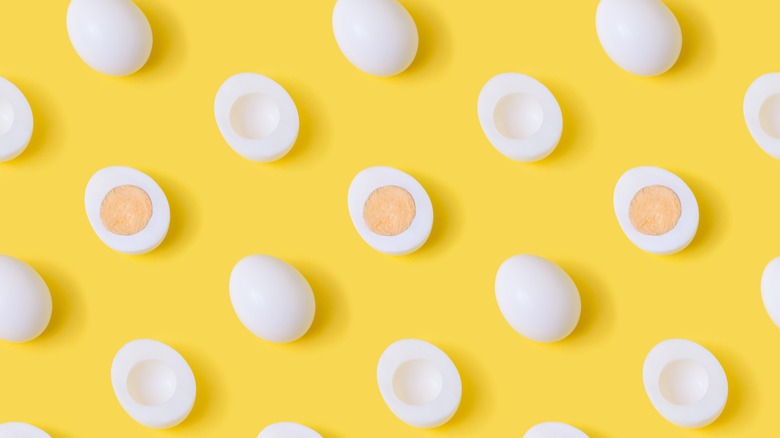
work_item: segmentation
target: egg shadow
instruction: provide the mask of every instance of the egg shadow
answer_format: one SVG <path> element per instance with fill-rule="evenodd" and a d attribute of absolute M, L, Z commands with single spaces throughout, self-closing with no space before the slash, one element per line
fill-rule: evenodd
<path fill-rule="evenodd" d="M 21 154 L 12 160 L 1 164 L 24 165 L 43 160 L 48 154 L 50 155 L 55 145 L 52 139 L 58 137 L 63 141 L 67 133 L 67 126 L 59 121 L 62 120 L 56 100 L 50 98 L 43 88 L 32 82 L 22 78 L 8 78 L 23 93 L 31 108 L 33 117 L 33 131 L 29 144 Z"/>
<path fill-rule="evenodd" d="M 185 359 L 192 369 L 196 382 L 196 398 L 192 410 L 187 418 L 176 429 L 184 431 L 194 430 L 210 418 L 220 418 L 227 414 L 227 405 L 225 393 L 218 388 L 224 387 L 216 362 L 211 356 L 199 349 L 178 345 L 174 347 Z"/>
<path fill-rule="evenodd" d="M 445 253 L 453 244 L 463 229 L 463 210 L 458 204 L 458 196 L 444 184 L 439 184 L 437 180 L 422 173 L 415 176 L 424 188 L 430 198 L 433 208 L 433 223 L 430 235 L 425 243 L 420 249 L 406 257 L 412 260 L 418 257 L 425 257 Z"/>
<path fill-rule="evenodd" d="M 672 256 L 671 259 L 686 256 L 700 256 L 710 254 L 721 242 L 726 230 L 729 226 L 729 220 L 726 209 L 716 207 L 723 203 L 723 197 L 719 196 L 714 186 L 703 180 L 687 174 L 678 174 L 684 180 L 694 194 L 699 208 L 699 224 L 695 235 L 689 246 L 677 254 Z"/>
<path fill-rule="evenodd" d="M 292 260 L 291 264 L 296 267 L 306 279 L 312 288 L 315 298 L 316 308 L 313 323 L 305 335 L 294 344 L 304 346 L 310 342 L 317 342 L 323 339 L 335 340 L 343 337 L 349 326 L 349 309 L 343 290 L 338 280 L 328 272 L 309 262 L 298 260 Z"/>
<path fill-rule="evenodd" d="M 166 2 L 147 0 L 135 0 L 139 7 L 145 14 L 152 28 L 153 40 L 153 45 L 151 53 L 145 65 L 137 72 L 132 75 L 140 77 L 164 72 L 172 74 L 180 69 L 187 57 L 187 44 L 184 38 L 185 34 L 176 14 L 171 10 Z M 165 67 L 177 67 L 169 69 Z"/>
<path fill-rule="evenodd" d="M 573 332 L 560 342 L 577 342 L 586 338 L 598 338 L 610 333 L 615 322 L 614 304 L 605 282 L 595 274 L 596 270 L 587 267 L 575 261 L 567 260 L 560 263 L 561 268 L 568 273 L 577 287 L 581 300 L 581 313 L 579 321 Z"/>
<path fill-rule="evenodd" d="M 300 162 L 321 162 L 323 150 L 321 146 L 326 143 L 316 139 L 327 138 L 329 126 L 324 118 L 328 113 L 328 109 L 318 98 L 313 88 L 294 77 L 282 77 L 277 78 L 280 83 L 290 95 L 298 111 L 300 123 L 298 136 L 291 150 L 285 156 L 270 164 L 279 165 L 296 164 Z"/>
<path fill-rule="evenodd" d="M 441 347 L 455 364 L 461 379 L 462 387 L 462 395 L 460 404 L 457 411 L 450 421 L 438 428 L 444 432 L 451 432 L 463 427 L 464 423 L 474 420 L 475 421 L 486 412 L 490 412 L 492 408 L 492 390 L 485 382 L 486 371 L 473 354 L 455 344 L 445 344 Z"/>
<path fill-rule="evenodd" d="M 39 273 L 48 286 L 52 299 L 52 315 L 46 330 L 36 339 L 35 344 L 44 346 L 50 342 L 61 342 L 64 338 L 76 338 L 83 332 L 86 325 L 87 313 L 84 299 L 75 282 L 64 270 L 48 262 L 40 260 L 31 260 L 29 265 Z"/>
<path fill-rule="evenodd" d="M 200 227 L 200 218 L 197 212 L 195 197 L 185 184 L 181 184 L 177 181 L 167 176 L 163 176 L 156 174 L 149 174 L 161 187 L 168 201 L 170 208 L 170 223 L 168 233 L 160 246 L 153 251 L 154 254 L 165 255 L 174 255 L 186 250 L 192 243 L 197 232 Z"/>
<path fill-rule="evenodd" d="M 729 350 L 724 350 L 718 347 L 712 347 L 707 347 L 718 360 L 723 368 L 728 382 L 728 398 L 724 409 L 720 416 L 709 428 L 715 428 L 732 426 L 736 422 L 740 421 L 740 417 L 745 413 L 753 413 L 758 408 L 753 401 L 757 399 L 752 390 L 754 383 L 748 380 L 751 372 L 738 354 L 732 354 Z"/>
<path fill-rule="evenodd" d="M 676 16 L 681 28 L 683 41 L 680 55 L 674 66 L 664 74 L 670 77 L 689 75 L 697 69 L 704 71 L 709 69 L 713 62 L 716 51 L 714 33 L 711 25 L 700 7 L 692 2 L 684 0 L 673 0 L 665 2 Z"/>
<path fill-rule="evenodd" d="M 403 4 L 414 20 L 418 30 L 419 42 L 417 53 L 414 60 L 407 70 L 401 73 L 400 76 L 417 77 L 432 77 L 444 70 L 451 64 L 453 49 L 452 33 L 445 21 L 440 18 L 440 13 L 436 10 L 426 1 L 405 1 Z"/>
<path fill-rule="evenodd" d="M 561 137 L 557 146 L 548 157 L 530 164 L 536 166 L 555 166 L 570 162 L 585 159 L 588 151 L 585 147 L 593 145 L 589 141 L 592 134 L 589 129 L 593 124 L 586 119 L 590 113 L 585 100 L 578 95 L 576 91 L 564 82 L 548 78 L 539 78 L 548 87 L 560 105 L 563 121 Z"/>

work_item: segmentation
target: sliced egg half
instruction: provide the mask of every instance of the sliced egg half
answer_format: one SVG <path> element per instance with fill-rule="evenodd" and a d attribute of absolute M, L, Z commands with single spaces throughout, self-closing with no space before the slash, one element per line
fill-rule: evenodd
<path fill-rule="evenodd" d="M 17 422 L 10 422 L 8 423 L 0 424 L 0 438 L 51 438 L 49 434 L 38 428 L 29 424 Z"/>
<path fill-rule="evenodd" d="M 394 255 L 403 255 L 416 251 L 428 240 L 433 224 L 433 208 L 428 194 L 415 178 L 399 170 L 388 167 L 370 167 L 357 174 L 350 185 L 348 195 L 348 207 L 352 221 L 360 236 L 373 248 L 384 253 Z"/>
<path fill-rule="evenodd" d="M 755 142 L 768 154 L 776 159 L 780 159 L 780 73 L 768 73 L 757 78 L 750 86 L 745 94 L 743 108 L 744 117 L 749 131 Z"/>
<path fill-rule="evenodd" d="M 536 425 L 530 428 L 525 434 L 523 438 L 589 438 L 586 434 L 580 430 L 568 424 L 559 422 L 544 422 Z"/>
<path fill-rule="evenodd" d="M 291 422 L 280 422 L 268 426 L 261 431 L 257 438 L 323 438 L 320 434 L 310 428 L 300 424 Z"/>
<path fill-rule="evenodd" d="M 176 426 L 186 419 L 194 404 L 196 393 L 196 385 L 193 373 L 188 363 L 176 350 L 161 342 L 144 339 L 130 341 L 120 349 L 114 358 L 111 370 L 111 378 L 114 391 L 119 403 L 131 418 L 143 425 L 151 428 L 162 429 Z"/>
<path fill-rule="evenodd" d="M 101 169 L 92 176 L 87 185 L 85 193 L 85 207 L 90 224 L 100 239 L 108 246 L 116 251 L 128 254 L 144 254 L 154 249 L 165 239 L 170 223 L 170 209 L 168 201 L 160 186 L 151 178 L 138 170 L 127 167 L 114 166 Z"/>
<path fill-rule="evenodd" d="M 621 228 L 631 242 L 644 251 L 662 255 L 676 253 L 687 247 L 694 237 L 698 228 L 699 220 L 698 204 L 693 193 L 684 181 L 674 174 L 661 168 L 645 166 L 632 169 L 624 173 L 617 182 L 614 192 L 614 209 Z"/>
<path fill-rule="evenodd" d="M 377 366 L 377 378 L 380 392 L 389 409 L 402 421 L 414 427 L 425 428 L 438 427 L 451 419 L 459 408 L 462 392 L 462 384 L 457 368 L 447 354 L 434 345 L 424 341 L 412 339 L 405 339 L 393 343 L 383 353 Z"/>
<path fill-rule="evenodd" d="M 33 130 L 33 116 L 30 105 L 22 92 L 12 83 L 0 76 L 0 162 L 8 161 L 20 155 L 27 147 L 31 139 Z"/>

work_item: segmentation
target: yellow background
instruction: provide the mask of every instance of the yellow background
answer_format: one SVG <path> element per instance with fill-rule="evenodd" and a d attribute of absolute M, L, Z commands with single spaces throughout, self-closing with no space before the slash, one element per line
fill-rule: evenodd
<path fill-rule="evenodd" d="M 72 50 L 65 27 L 66 1 L 5 1 L 0 14 L 0 73 L 26 94 L 35 114 L 35 135 L 26 153 L 0 167 L 0 252 L 22 259 L 39 271 L 51 288 L 55 308 L 49 329 L 39 339 L 23 345 L 0 343 L 0 420 L 33 422 L 56 438 L 109 437 L 255 437 L 264 426 L 277 421 L 298 421 L 316 429 L 325 437 L 520 437 L 534 423 L 555 420 L 577 425 L 592 437 L 697 437 L 776 436 L 780 391 L 780 333 L 763 310 L 759 286 L 764 265 L 779 252 L 777 192 L 780 166 L 752 141 L 742 117 L 742 99 L 749 84 L 759 75 L 779 69 L 776 52 L 780 4 L 769 1 L 667 0 L 683 29 L 683 52 L 675 68 L 658 78 L 641 78 L 622 71 L 602 52 L 594 29 L 596 1 L 403 0 L 419 26 L 420 50 L 410 70 L 385 80 L 359 72 L 340 53 L 331 32 L 332 0 L 246 1 L 137 0 L 152 24 L 155 41 L 151 59 L 140 72 L 125 78 L 109 78 L 88 68 Z M 414 175 L 430 193 L 436 215 L 431 239 L 418 253 L 403 257 L 386 256 L 371 249 L 352 228 L 345 202 L 350 181 L 359 170 L 372 165 L 391 165 Z M 396 339 L 418 337 L 442 347 L 459 367 L 465 389 L 460 410 L 451 422 L 436 430 L 415 430 L 396 419 L 386 407 L 376 386 L 375 365 L 383 349 Z M 700 229 L 690 248 L 674 256 L 655 257 L 634 247 L 619 229 L 612 207 L 613 186 L 623 171 L 638 165 L 659 165 L 683 177 L 699 199 Z M 198 396 L 192 415 L 181 425 L 165 432 L 147 429 L 130 419 L 115 400 L 109 376 L 112 357 L 126 341 L 146 337 L 166 342 L 186 356 L 197 378 Z M 672 337 L 688 338 L 704 345 L 719 358 L 729 378 L 729 401 L 719 421 L 701 430 L 687 431 L 664 421 L 647 400 L 640 375 L 645 355 L 658 341 Z M 308 278 L 315 291 L 318 312 L 312 330 L 299 341 L 279 347 L 256 338 L 240 324 L 231 307 L 227 287 L 231 268 L 241 257 L 264 252 L 291 262 Z M 578 284 L 583 300 L 582 320 L 572 337 L 550 346 L 532 343 L 510 329 L 496 306 L 493 283 L 499 263 L 518 252 L 538 254 L 559 263 Z M 536 164 L 515 163 L 491 148 L 475 116 L 478 93 L 490 76 L 508 71 L 524 72 L 544 82 L 558 99 L 564 115 L 564 137 L 552 156 Z M 289 155 L 274 164 L 250 163 L 231 150 L 221 138 L 213 117 L 213 99 L 221 82 L 244 70 L 265 74 L 282 84 L 296 101 L 301 117 L 300 139 Z M 171 231 L 160 248 L 142 257 L 113 252 L 98 239 L 85 218 L 84 186 L 95 171 L 109 165 L 129 165 L 150 174 L 168 195 L 172 211 Z"/>

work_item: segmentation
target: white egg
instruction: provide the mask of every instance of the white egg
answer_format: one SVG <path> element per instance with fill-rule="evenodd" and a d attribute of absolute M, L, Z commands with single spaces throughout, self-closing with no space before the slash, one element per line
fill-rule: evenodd
<path fill-rule="evenodd" d="M 749 131 L 755 142 L 768 154 L 776 159 L 780 159 L 780 73 L 768 73 L 757 78 L 749 87 L 744 98 L 743 113 Z"/>
<path fill-rule="evenodd" d="M 67 13 L 67 28 L 70 40 L 77 54 L 91 67 L 99 72 L 114 76 L 125 76 L 138 71 L 147 61 L 151 53 L 153 37 L 149 22 L 144 14 L 132 0 L 71 0 Z"/>
<path fill-rule="evenodd" d="M 418 32 L 414 20 L 405 8 L 395 0 L 338 0 L 333 10 L 332 23 L 334 35 L 340 49 L 347 59 L 355 66 L 366 73 L 378 76 L 390 76 L 398 74 L 407 69 L 414 60 L 418 47 Z"/>
<path fill-rule="evenodd" d="M 432 428 L 445 424 L 454 416 L 460 404 L 462 393 L 462 384 L 458 370 L 447 354 L 434 345 L 424 341 L 412 339 L 404 339 L 391 344 L 381 355 L 377 368 L 377 379 L 380 392 L 388 408 L 402 421 L 412 426 L 422 428 Z"/>
<path fill-rule="evenodd" d="M 768 263 L 763 272 L 761 282 L 761 289 L 762 299 L 766 310 L 774 324 L 780 328 L 780 257 L 777 257 Z"/>
<path fill-rule="evenodd" d="M 283 87 L 268 77 L 253 73 L 241 73 L 230 77 L 221 86 L 216 95 L 214 112 L 218 127 L 223 137 L 230 147 L 243 157 L 253 161 L 267 162 L 279 159 L 288 153 L 296 141 L 299 131 L 299 114 L 293 100 Z"/>
<path fill-rule="evenodd" d="M 0 438 L 51 438 L 49 434 L 34 426 L 25 423 L 15 422 L 0 424 Z"/>
<path fill-rule="evenodd" d="M 291 422 L 283 422 L 270 425 L 263 429 L 260 433 L 257 438 L 323 438 L 320 434 L 309 428 L 300 424 Z"/>
<path fill-rule="evenodd" d="M 541 257 L 526 254 L 513 256 L 501 264 L 496 275 L 495 286 L 496 297 L 500 311 L 512 328 L 526 338 L 539 342 L 555 342 L 567 337 L 575 328 L 579 321 L 581 309 L 581 299 L 576 285 L 566 272 L 554 263 Z"/>
<path fill-rule="evenodd" d="M 597 8 L 596 21 L 597 34 L 602 46 L 612 61 L 628 72 L 642 76 L 654 76 L 664 73 L 674 65 L 680 55 L 682 44 L 682 33 L 677 19 L 671 10 L 660 0 L 601 0 Z"/>
<path fill-rule="evenodd" d="M 310 285 L 300 272 L 288 263 L 268 255 L 251 255 L 242 259 L 234 266 L 230 278 L 229 288 L 232 305 L 240 321 L 255 335 L 270 342 L 285 343 L 299 339 L 307 332 L 313 322 L 315 311 L 315 299 Z"/>
<path fill-rule="evenodd" d="M 8 161 L 20 155 L 27 147 L 31 139 L 33 130 L 33 117 L 30 105 L 22 92 L 12 83 L 0 76 L 0 162 Z"/>
<path fill-rule="evenodd" d="M 49 289 L 44 281 L 36 271 L 24 262 L 9 256 L 0 255 L 0 339 L 11 342 L 26 342 L 36 338 L 45 330 L 49 323 L 52 312 L 52 301 Z"/>
<path fill-rule="evenodd" d="M 188 363 L 176 350 L 161 342 L 144 339 L 127 342 L 115 355 L 111 369 L 111 380 L 115 394 L 120 404 L 130 417 L 139 423 L 150 428 L 163 429 L 176 426 L 186 419 L 193 407 L 196 395 L 196 384 L 194 375 Z"/>
<path fill-rule="evenodd" d="M 399 170 L 388 167 L 370 167 L 358 173 L 350 184 L 348 195 L 348 207 L 351 219 L 360 236 L 372 247 L 381 252 L 392 255 L 403 255 L 416 251 L 426 242 L 431 232 L 433 223 L 433 210 L 429 196 L 420 183 L 411 176 Z"/>
<path fill-rule="evenodd" d="M 699 210 L 695 196 L 682 179 L 670 172 L 660 168 L 645 166 L 632 169 L 624 173 L 617 182 L 613 198 L 615 213 L 622 229 L 631 242 L 644 251 L 662 255 L 676 253 L 688 246 L 695 236 L 699 222 Z"/>
<path fill-rule="evenodd" d="M 666 420 L 681 427 L 696 428 L 705 426 L 716 420 L 724 409 L 728 396 L 728 383 L 724 370 L 715 356 L 709 351 L 695 342 L 679 339 L 670 339 L 657 344 L 647 355 L 643 369 L 643 379 L 646 392 L 653 406 Z"/>
<path fill-rule="evenodd" d="M 158 184 L 151 178 L 138 170 L 127 167 L 114 166 L 101 169 L 92 176 L 87 185 L 85 192 L 85 207 L 90 224 L 97 235 L 105 244 L 116 251 L 128 254 L 142 254 L 151 251 L 160 245 L 167 234 L 170 223 L 170 207 L 166 196 Z"/>
<path fill-rule="evenodd" d="M 526 432 L 523 438 L 588 438 L 587 435 L 578 429 L 565 423 L 557 422 L 546 422 L 535 425 Z"/>
<path fill-rule="evenodd" d="M 548 156 L 556 147 L 562 135 L 563 122 L 561 109 L 553 94 L 540 82 L 529 76 L 516 73 L 504 73 L 494 77 L 486 83 L 480 93 L 478 101 L 478 116 L 484 133 L 493 146 L 502 154 L 514 160 L 525 162 L 538 161 Z"/>

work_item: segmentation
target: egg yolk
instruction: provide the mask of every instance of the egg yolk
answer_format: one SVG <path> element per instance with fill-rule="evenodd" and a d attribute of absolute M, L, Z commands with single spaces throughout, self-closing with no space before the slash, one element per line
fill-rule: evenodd
<path fill-rule="evenodd" d="M 676 193 L 668 187 L 657 185 L 642 188 L 634 197 L 629 208 L 629 218 L 635 229 L 644 235 L 659 236 L 668 233 L 676 226 L 680 218 L 682 210 L 680 201 Z"/>
<path fill-rule="evenodd" d="M 363 216 L 366 224 L 371 231 L 377 234 L 385 236 L 396 236 L 407 230 L 413 221 L 416 214 L 416 206 L 413 197 L 403 188 L 396 186 L 383 186 L 373 191 L 369 196 L 364 205 Z"/>
<path fill-rule="evenodd" d="M 106 195 L 101 204 L 100 215 L 102 223 L 111 233 L 128 236 L 136 234 L 146 228 L 152 215 L 152 203 L 150 198 L 144 190 L 136 186 L 130 185 L 123 185 L 114 188 Z"/>

